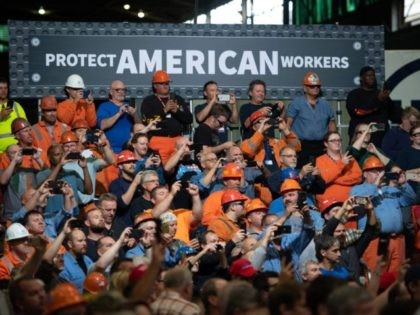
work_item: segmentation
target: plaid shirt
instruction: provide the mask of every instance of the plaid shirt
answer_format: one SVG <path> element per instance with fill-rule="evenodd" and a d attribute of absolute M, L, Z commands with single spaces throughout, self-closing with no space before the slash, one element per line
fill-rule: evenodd
<path fill-rule="evenodd" d="M 171 290 L 164 290 L 160 295 L 156 301 L 151 304 L 151 307 L 154 315 L 199 315 L 201 312 L 200 308 L 195 304 L 188 301 L 182 298 L 179 293 Z"/>

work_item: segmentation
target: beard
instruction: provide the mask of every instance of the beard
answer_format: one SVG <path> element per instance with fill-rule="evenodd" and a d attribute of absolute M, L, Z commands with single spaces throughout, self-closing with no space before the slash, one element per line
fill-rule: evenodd
<path fill-rule="evenodd" d="M 101 227 L 97 226 L 95 227 L 90 227 L 90 229 L 93 233 L 98 234 L 102 233 L 105 229 L 105 227 Z"/>

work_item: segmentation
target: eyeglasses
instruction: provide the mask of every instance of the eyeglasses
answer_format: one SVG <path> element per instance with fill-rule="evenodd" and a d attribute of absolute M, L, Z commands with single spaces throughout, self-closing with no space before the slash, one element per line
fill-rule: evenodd
<path fill-rule="evenodd" d="M 221 121 L 218 119 L 216 119 L 220 126 L 224 126 L 227 122 L 225 121 Z"/>
<path fill-rule="evenodd" d="M 342 141 L 342 139 L 330 139 L 332 140 L 328 140 L 328 142 L 337 143 L 341 143 Z"/>
<path fill-rule="evenodd" d="M 128 90 L 125 88 L 116 88 L 112 90 L 116 91 L 117 93 L 121 92 L 125 92 Z"/>
<path fill-rule="evenodd" d="M 280 156 L 283 156 L 281 157 L 292 158 L 297 158 L 297 155 L 292 154 L 284 155 L 286 154 Z"/>
<path fill-rule="evenodd" d="M 154 179 L 150 180 L 144 181 L 144 183 L 155 183 L 160 181 L 157 179 Z"/>
<path fill-rule="evenodd" d="M 319 85 L 307 85 L 305 86 L 311 89 L 315 89 L 316 88 L 320 89 L 321 86 Z"/>
<path fill-rule="evenodd" d="M 169 84 L 169 82 L 161 82 L 159 83 L 154 83 L 158 85 L 168 86 Z"/>
<path fill-rule="evenodd" d="M 208 159 L 202 161 L 204 162 L 216 162 L 217 160 L 217 158 L 212 158 Z"/>

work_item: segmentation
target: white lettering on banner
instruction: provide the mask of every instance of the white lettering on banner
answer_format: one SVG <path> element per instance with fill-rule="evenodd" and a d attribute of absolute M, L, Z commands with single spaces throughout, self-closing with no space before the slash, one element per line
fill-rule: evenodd
<path fill-rule="evenodd" d="M 154 50 L 152 57 L 153 58 L 149 58 L 149 56 L 147 52 L 147 50 L 142 49 L 140 50 L 139 51 L 139 73 L 143 73 L 152 72 L 156 69 L 162 69 L 162 50 Z"/>
<path fill-rule="evenodd" d="M 98 54 L 100 55 L 92 54 L 76 54 L 72 53 L 67 55 L 60 53 L 55 54 L 51 53 L 45 53 L 45 65 L 48 67 L 54 66 L 59 67 L 77 67 L 75 66 L 84 67 L 86 66 L 91 67 L 114 67 L 114 60 L 117 55 L 115 54 Z M 85 62 L 87 58 L 87 63 Z"/>
<path fill-rule="evenodd" d="M 197 49 L 185 50 L 178 49 L 166 50 L 157 49 L 152 51 L 144 49 L 138 50 L 138 65 L 131 49 L 123 49 L 120 55 L 113 54 L 51 53 L 45 53 L 45 67 L 87 67 L 92 68 L 99 67 L 103 68 L 116 66 L 116 74 L 144 74 L 165 68 L 169 74 L 188 74 L 213 75 L 219 72 L 224 75 L 278 75 L 281 68 L 332 69 L 348 69 L 350 65 L 349 56 L 301 56 L 279 55 L 279 51 L 258 51 L 246 50 L 239 52 L 232 50 L 226 50 L 216 54 L 215 50 L 202 51 Z M 118 58 L 118 63 L 114 62 Z"/>

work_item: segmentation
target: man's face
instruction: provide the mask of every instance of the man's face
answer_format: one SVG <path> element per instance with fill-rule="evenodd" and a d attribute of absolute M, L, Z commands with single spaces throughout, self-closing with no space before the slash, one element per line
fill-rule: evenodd
<path fill-rule="evenodd" d="M 65 88 L 68 94 L 71 99 L 79 99 L 83 98 L 83 89 L 81 88 L 75 88 L 67 87 Z"/>
<path fill-rule="evenodd" d="M 18 256 L 20 257 L 24 257 L 30 254 L 31 253 L 31 249 L 29 245 L 28 244 L 28 238 L 20 238 L 22 239 L 17 239 L 9 242 L 9 246 L 14 253 Z"/>
<path fill-rule="evenodd" d="M 282 165 L 282 167 L 288 167 L 295 168 L 297 164 L 297 157 L 296 153 L 293 149 L 287 148 L 282 151 L 280 158 Z"/>
<path fill-rule="evenodd" d="M 319 276 L 321 275 L 319 264 L 313 263 L 311 263 L 307 265 L 306 270 L 307 268 L 307 273 L 303 275 L 304 280 L 310 282 L 314 280 Z"/>
<path fill-rule="evenodd" d="M 346 229 L 344 225 L 340 223 L 341 224 L 338 224 L 334 232 L 334 236 L 339 239 L 340 243 L 343 243 L 345 240 L 345 235 Z"/>
<path fill-rule="evenodd" d="M 73 130 L 76 135 L 77 135 L 78 139 L 85 139 L 86 135 L 86 131 L 89 129 L 85 128 L 78 128 Z"/>
<path fill-rule="evenodd" d="M 341 255 L 340 246 L 339 242 L 336 242 L 335 244 L 326 250 L 324 252 L 324 258 L 328 260 L 333 263 L 338 263 L 340 259 Z"/>
<path fill-rule="evenodd" d="M 304 93 L 313 97 L 317 97 L 320 93 L 321 89 L 321 86 L 319 85 L 304 85 L 303 90 L 304 88 Z"/>
<path fill-rule="evenodd" d="M 80 229 L 76 229 L 71 232 L 71 234 L 69 244 L 70 249 L 73 254 L 77 256 L 83 255 L 86 254 L 87 248 L 86 237 L 83 231 L 79 230 Z"/>
<path fill-rule="evenodd" d="M 111 237 L 109 237 L 107 236 L 100 239 L 100 245 L 102 245 L 97 247 L 99 247 L 98 251 L 98 255 L 101 256 L 110 248 L 115 244 L 115 240 Z"/>
<path fill-rule="evenodd" d="M 161 187 L 155 191 L 155 196 L 154 196 L 152 201 L 153 201 L 155 205 L 156 205 L 163 201 L 169 194 L 169 190 L 165 187 Z"/>
<path fill-rule="evenodd" d="M 32 132 L 32 128 L 30 127 L 26 127 L 17 132 L 15 135 L 16 138 L 19 142 L 20 143 L 24 145 L 32 145 L 33 141 Z"/>
<path fill-rule="evenodd" d="M 102 215 L 104 220 L 106 224 L 112 224 L 113 221 L 115 217 L 117 207 L 117 203 L 116 201 L 108 200 L 103 200 L 99 206 L 102 212 Z"/>
<path fill-rule="evenodd" d="M 111 101 L 118 103 L 123 103 L 125 99 L 126 92 L 126 88 L 123 82 L 121 81 L 114 81 L 111 85 L 110 91 Z"/>
<path fill-rule="evenodd" d="M 135 169 L 136 168 L 134 160 L 129 162 L 127 160 L 127 162 L 120 164 L 119 163 L 119 167 L 123 173 L 127 174 L 130 177 L 134 177 Z"/>
<path fill-rule="evenodd" d="M 244 161 L 244 157 L 242 152 L 239 147 L 235 146 L 234 146 L 230 148 L 227 153 L 226 160 L 229 162 L 237 162 L 241 163 Z"/>
<path fill-rule="evenodd" d="M 420 127 L 415 129 L 414 130 L 411 136 L 410 137 L 411 140 L 414 145 L 419 146 L 420 146 Z"/>
<path fill-rule="evenodd" d="M 283 194 L 284 205 L 285 204 L 287 206 L 293 204 L 297 204 L 298 196 L 298 191 L 296 190 L 292 191 L 289 191 Z"/>
<path fill-rule="evenodd" d="M 210 100 L 214 97 L 215 93 L 217 96 L 218 92 L 218 88 L 217 84 L 208 84 L 205 91 L 204 90 L 204 94 L 207 100 Z"/>
<path fill-rule="evenodd" d="M 374 184 L 377 179 L 378 178 L 380 173 L 383 170 L 379 169 L 371 169 L 363 172 L 363 177 L 364 175 L 365 181 L 369 184 Z"/>
<path fill-rule="evenodd" d="M 153 189 L 159 185 L 159 181 L 158 176 L 154 175 L 150 175 L 142 182 L 142 186 L 144 190 L 150 193 Z"/>
<path fill-rule="evenodd" d="M 26 227 L 31 235 L 40 235 L 44 233 L 45 229 L 45 221 L 42 215 L 40 214 L 31 214 L 28 218 L 28 223 L 27 221 Z"/>
<path fill-rule="evenodd" d="M 54 125 L 57 119 L 57 111 L 55 110 L 42 110 L 42 117 L 45 122 L 50 125 Z"/>
<path fill-rule="evenodd" d="M 223 179 L 223 181 L 224 184 L 227 189 L 235 189 L 235 190 L 239 189 L 241 180 L 240 178 L 227 178 Z"/>
<path fill-rule="evenodd" d="M 38 279 L 28 279 L 21 282 L 20 285 L 21 294 L 19 298 L 18 308 L 23 312 L 21 313 L 26 313 L 41 314 L 45 306 L 46 300 L 47 302 L 47 297 L 44 284 L 42 280 Z"/>
<path fill-rule="evenodd" d="M 3 82 L 1 83 L 0 84 L 0 101 L 5 101 L 7 99 L 8 93 L 8 84 Z"/>
<path fill-rule="evenodd" d="M 64 153 L 77 152 L 78 150 L 77 142 L 67 142 L 69 143 L 64 143 L 63 146 Z"/>
<path fill-rule="evenodd" d="M 201 157 L 201 165 L 203 169 L 208 170 L 212 169 L 217 161 L 217 156 L 213 153 L 209 153 L 204 155 Z"/>
<path fill-rule="evenodd" d="M 360 79 L 361 81 L 362 86 L 371 87 L 375 86 L 376 84 L 376 79 L 375 72 L 373 71 L 368 71 L 363 75 L 362 75 Z"/>
<path fill-rule="evenodd" d="M 262 226 L 262 219 L 266 212 L 262 210 L 257 210 L 253 211 L 247 215 L 247 219 L 251 226 L 258 227 L 256 228 L 261 228 Z"/>
<path fill-rule="evenodd" d="M 14 144 L 15 145 L 10 145 L 8 149 L 7 150 L 7 155 L 10 160 L 12 160 L 15 156 L 17 153 L 18 155 L 20 151 L 21 153 L 21 149 L 18 145 Z"/>
<path fill-rule="evenodd" d="M 153 84 L 154 87 L 157 94 L 160 95 L 169 95 L 170 89 L 169 82 L 164 82 L 162 83 L 157 83 Z"/>
<path fill-rule="evenodd" d="M 210 126 L 213 130 L 217 130 L 223 127 L 224 127 L 227 122 L 227 117 L 223 116 L 217 116 L 219 117 L 212 116 L 212 125 Z"/>
<path fill-rule="evenodd" d="M 250 98 L 251 96 L 251 102 L 255 104 L 259 104 L 263 102 L 265 98 L 265 89 L 263 85 L 259 84 L 258 84 L 253 87 L 253 88 L 249 93 Z"/>
<path fill-rule="evenodd" d="M 61 146 L 55 146 L 51 151 L 49 158 L 50 161 L 52 166 L 54 166 L 58 165 L 61 160 L 64 153 L 63 147 Z"/>
<path fill-rule="evenodd" d="M 205 237 L 206 243 L 207 244 L 213 244 L 218 243 L 218 236 L 214 233 L 207 233 Z"/>
<path fill-rule="evenodd" d="M 91 231 L 97 232 L 102 231 L 105 227 L 105 223 L 104 218 L 102 214 L 102 211 L 98 209 L 94 209 L 96 210 L 91 210 L 87 215 L 86 225 L 88 226 Z"/>
<path fill-rule="evenodd" d="M 143 157 L 146 155 L 149 147 L 149 142 L 147 137 L 139 137 L 136 143 L 132 143 L 132 145 L 137 154 Z"/>

